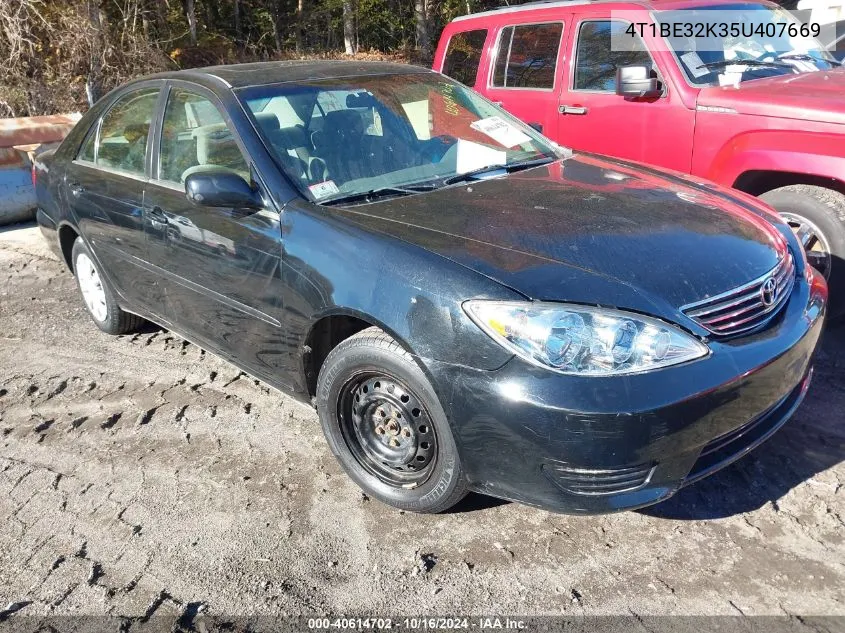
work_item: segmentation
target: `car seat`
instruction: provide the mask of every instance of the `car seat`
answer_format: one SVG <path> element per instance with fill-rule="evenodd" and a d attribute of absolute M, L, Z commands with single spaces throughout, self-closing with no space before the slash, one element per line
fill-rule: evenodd
<path fill-rule="evenodd" d="M 198 127 L 192 130 L 192 135 L 196 140 L 197 164 L 185 170 L 180 177 L 183 183 L 189 175 L 204 172 L 226 171 L 236 174 L 249 181 L 250 177 L 249 170 L 241 152 L 234 138 L 225 123 L 219 123 Z"/>

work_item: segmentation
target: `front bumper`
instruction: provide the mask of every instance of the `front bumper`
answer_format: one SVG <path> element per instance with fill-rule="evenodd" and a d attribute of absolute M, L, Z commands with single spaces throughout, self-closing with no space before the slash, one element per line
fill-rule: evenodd
<path fill-rule="evenodd" d="M 812 360 L 823 326 L 827 294 L 826 283 L 810 268 L 805 277 L 799 277 L 787 305 L 765 330 L 739 339 L 709 342 L 712 354 L 704 359 L 644 374 L 610 378 L 583 378 L 556 374 L 514 358 L 494 372 L 428 361 L 427 365 L 455 433 L 462 461 L 475 491 L 567 513 L 595 513 L 619 511 L 653 504 L 668 498 L 681 487 L 709 475 L 746 454 L 784 424 L 799 405 L 810 383 Z"/>

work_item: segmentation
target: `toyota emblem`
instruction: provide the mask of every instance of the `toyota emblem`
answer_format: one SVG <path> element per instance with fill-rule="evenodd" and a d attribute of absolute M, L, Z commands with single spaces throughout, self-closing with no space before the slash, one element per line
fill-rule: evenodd
<path fill-rule="evenodd" d="M 760 291 L 760 295 L 762 303 L 765 307 L 770 307 L 776 302 L 778 290 L 776 281 L 775 281 L 774 277 L 769 277 L 762 285 Z"/>

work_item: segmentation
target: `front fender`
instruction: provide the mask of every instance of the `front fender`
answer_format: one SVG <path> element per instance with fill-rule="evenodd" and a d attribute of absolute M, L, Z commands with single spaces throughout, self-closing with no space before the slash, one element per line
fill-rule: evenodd
<path fill-rule="evenodd" d="M 283 277 L 287 295 L 284 299 L 287 325 L 291 328 L 290 339 L 298 341 L 300 350 L 314 326 L 322 317 L 339 315 L 352 316 L 381 327 L 413 354 L 422 358 L 483 369 L 497 369 L 512 355 L 495 343 L 470 320 L 462 309 L 462 302 L 471 298 L 510 300 L 525 298 L 514 291 L 478 273 L 419 247 L 390 236 L 365 230 L 327 210 L 297 200 L 286 207 L 283 214 Z"/>
<path fill-rule="evenodd" d="M 845 177 L 845 143 L 841 134 L 825 133 L 811 133 L 800 131 L 774 131 L 747 132 L 733 137 L 719 149 L 710 164 L 706 177 L 726 186 L 733 186 L 744 173 L 751 171 L 766 171 L 799 173 L 842 181 Z"/>

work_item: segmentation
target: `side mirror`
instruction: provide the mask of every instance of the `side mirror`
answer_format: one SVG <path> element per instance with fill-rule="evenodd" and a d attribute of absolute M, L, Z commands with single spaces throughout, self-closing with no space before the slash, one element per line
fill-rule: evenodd
<path fill-rule="evenodd" d="M 628 66 L 621 66 L 617 68 L 616 79 L 616 94 L 625 97 L 655 97 L 661 95 L 662 91 L 658 80 L 649 65 L 630 65 Z"/>
<path fill-rule="evenodd" d="M 264 204 L 259 194 L 238 174 L 221 170 L 195 173 L 188 176 L 185 180 L 186 197 L 193 203 L 199 206 L 247 209 L 264 209 Z"/>

